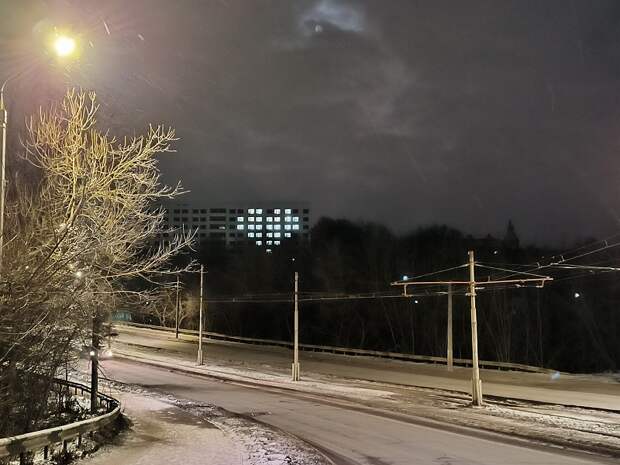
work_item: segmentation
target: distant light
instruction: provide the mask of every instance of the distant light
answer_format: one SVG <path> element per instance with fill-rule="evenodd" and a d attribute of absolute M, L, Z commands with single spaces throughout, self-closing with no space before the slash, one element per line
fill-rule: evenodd
<path fill-rule="evenodd" d="M 575 292 L 574 294 L 574 298 L 576 298 L 576 299 L 581 297 L 581 294 L 579 292 Z"/>
<path fill-rule="evenodd" d="M 89 353 L 90 357 L 95 357 L 96 353 L 94 350 L 91 350 Z"/>
<path fill-rule="evenodd" d="M 408 275 L 403 275 L 402 278 L 403 281 L 405 281 L 409 279 Z"/>
<path fill-rule="evenodd" d="M 494 250 L 493 253 L 493 255 L 497 255 L 499 253 L 498 250 Z"/>
<path fill-rule="evenodd" d="M 416 298 L 414 301 L 414 304 L 418 304 L 419 302 Z"/>
<path fill-rule="evenodd" d="M 316 33 L 321 33 L 323 31 L 323 27 L 319 24 L 315 25 L 315 29 L 314 27 Z"/>
<path fill-rule="evenodd" d="M 74 39 L 70 37 L 62 35 L 56 38 L 54 42 L 54 49 L 56 53 L 59 57 L 66 57 L 70 55 L 75 51 L 76 47 L 76 43 Z"/>

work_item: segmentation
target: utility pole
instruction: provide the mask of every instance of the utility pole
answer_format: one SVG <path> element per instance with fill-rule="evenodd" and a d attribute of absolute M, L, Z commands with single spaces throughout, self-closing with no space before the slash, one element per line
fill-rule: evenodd
<path fill-rule="evenodd" d="M 294 360 L 292 366 L 292 381 L 299 381 L 300 377 L 299 352 L 298 348 L 299 344 L 299 326 L 298 303 L 298 272 L 295 272 L 294 275 Z"/>
<path fill-rule="evenodd" d="M 97 395 L 98 391 L 98 362 L 99 342 L 100 318 L 96 313 L 92 318 L 92 336 L 90 356 L 91 360 L 91 379 L 90 398 L 91 408 L 90 406 L 91 413 L 96 413 L 98 405 L 98 399 Z"/>
<path fill-rule="evenodd" d="M 176 284 L 176 297 L 175 318 L 175 338 L 178 339 L 179 337 L 179 313 L 180 307 L 179 295 L 180 279 L 179 274 L 177 271 Z"/>
<path fill-rule="evenodd" d="M 204 267 L 201 263 L 200 272 L 200 291 L 199 314 L 199 327 L 198 344 L 197 365 L 203 365 L 202 336 L 203 338 L 203 296 L 204 274 Z"/>
<path fill-rule="evenodd" d="M 447 359 L 448 369 L 452 368 L 453 361 L 452 314 L 452 285 L 468 286 L 469 290 L 466 295 L 470 295 L 471 317 L 472 361 L 472 404 L 479 407 L 483 404 L 482 389 L 479 370 L 476 301 L 476 294 L 475 267 L 491 268 L 474 262 L 474 251 L 468 251 L 468 262 L 458 266 L 433 273 L 438 274 L 460 268 L 469 268 L 469 280 L 445 280 L 425 281 L 412 279 L 405 277 L 399 281 L 392 282 L 391 286 L 403 286 L 403 297 L 412 297 L 407 291 L 408 286 L 448 286 L 448 339 L 447 348 L 448 354 Z M 551 277 L 510 270 L 502 270 L 512 273 L 502 279 L 491 280 L 490 278 L 481 282 L 486 287 L 499 284 L 504 286 L 512 284 L 516 287 L 521 287 L 526 283 L 536 283 L 538 288 L 542 288 L 546 282 L 554 280 Z M 419 277 L 429 276 L 427 274 Z"/>
<path fill-rule="evenodd" d="M 452 302 L 452 285 L 450 282 L 448 285 L 448 291 L 447 326 L 447 365 L 448 371 L 453 371 L 453 326 L 452 309 L 453 311 Z"/>
<path fill-rule="evenodd" d="M 479 371 L 478 350 L 477 325 L 476 298 L 476 294 L 475 289 L 476 285 L 475 278 L 475 267 L 474 254 L 473 250 L 468 252 L 469 276 L 469 290 L 471 314 L 471 326 L 472 348 L 472 403 L 476 406 L 482 406 L 483 402 L 482 395 L 482 389 Z"/>

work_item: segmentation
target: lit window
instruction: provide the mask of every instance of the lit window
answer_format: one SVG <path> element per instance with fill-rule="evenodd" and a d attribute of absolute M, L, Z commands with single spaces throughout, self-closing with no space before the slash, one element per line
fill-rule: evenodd
<path fill-rule="evenodd" d="M 238 217 L 237 218 L 237 222 L 244 222 L 244 217 L 240 217 L 242 216 Z"/>
<path fill-rule="evenodd" d="M 273 222 L 273 217 L 266 217 L 266 221 L 269 222 Z"/>
<path fill-rule="evenodd" d="M 284 227 L 285 230 L 291 230 L 291 225 L 289 224 L 285 224 Z"/>
<path fill-rule="evenodd" d="M 285 209 L 285 214 L 290 215 L 291 213 L 291 209 Z"/>
<path fill-rule="evenodd" d="M 263 218 L 259 216 L 259 217 L 254 218 L 256 219 L 256 222 L 262 222 L 263 220 Z"/>
<path fill-rule="evenodd" d="M 292 229 L 295 230 L 299 230 L 299 226 L 300 225 L 296 224 L 292 226 Z"/>
<path fill-rule="evenodd" d="M 291 237 L 291 233 L 289 232 L 285 232 L 284 235 L 285 238 L 289 238 Z"/>
<path fill-rule="evenodd" d="M 250 224 L 247 226 L 248 230 L 253 230 L 255 229 L 255 225 L 254 224 Z"/>
<path fill-rule="evenodd" d="M 281 233 L 277 232 L 275 234 L 274 232 L 274 236 L 275 238 L 279 238 L 281 237 Z"/>
<path fill-rule="evenodd" d="M 266 241 L 266 245 L 271 245 L 274 243 L 271 241 Z"/>
<path fill-rule="evenodd" d="M 272 232 L 268 232 L 267 234 L 266 232 L 266 237 L 270 238 L 273 237 L 273 233 Z"/>
<path fill-rule="evenodd" d="M 292 221 L 292 217 L 290 216 L 285 216 L 284 220 L 285 222 L 290 223 Z"/>
<path fill-rule="evenodd" d="M 248 217 L 248 221 L 250 222 L 254 222 L 254 217 Z"/>
<path fill-rule="evenodd" d="M 255 224 L 255 229 L 257 230 L 261 230 L 263 229 L 263 225 L 261 224 L 257 224 L 256 226 Z"/>
<path fill-rule="evenodd" d="M 280 245 L 280 241 L 274 241 L 274 245 Z"/>
<path fill-rule="evenodd" d="M 297 223 L 298 221 L 299 223 L 299 217 L 293 217 L 293 222 Z"/>
<path fill-rule="evenodd" d="M 281 226 L 280 224 L 276 224 L 275 226 L 274 224 L 274 229 L 277 230 L 281 230 Z"/>
<path fill-rule="evenodd" d="M 250 238 L 254 238 L 255 236 L 253 232 L 248 232 L 247 237 Z"/>
<path fill-rule="evenodd" d="M 238 224 L 236 228 L 238 230 L 244 230 L 244 225 L 242 224 Z"/>
<path fill-rule="evenodd" d="M 262 233 L 255 233 L 255 235 L 257 238 L 261 238 L 262 237 Z"/>
<path fill-rule="evenodd" d="M 254 209 L 248 209 L 248 213 L 250 214 L 254 214 Z"/>
<path fill-rule="evenodd" d="M 260 241 L 256 241 L 256 245 L 259 246 L 263 245 L 262 244 L 262 241 L 258 240 Z"/>
<path fill-rule="evenodd" d="M 282 212 L 281 211 L 280 209 L 274 209 L 274 214 L 278 215 Z"/>
<path fill-rule="evenodd" d="M 256 209 L 256 214 L 260 215 L 264 212 L 263 211 L 262 209 Z"/>
<path fill-rule="evenodd" d="M 273 225 L 269 224 L 267 226 L 266 224 L 266 229 L 269 230 L 273 230 Z"/>
<path fill-rule="evenodd" d="M 280 222 L 281 220 L 281 218 L 279 217 L 274 217 L 274 222 Z"/>

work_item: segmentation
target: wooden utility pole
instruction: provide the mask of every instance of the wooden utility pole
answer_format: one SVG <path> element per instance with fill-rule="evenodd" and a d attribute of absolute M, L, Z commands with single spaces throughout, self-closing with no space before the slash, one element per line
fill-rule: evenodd
<path fill-rule="evenodd" d="M 482 390 L 479 370 L 478 349 L 477 324 L 476 299 L 476 292 L 474 251 L 469 251 L 468 254 L 469 262 L 469 289 L 471 316 L 472 359 L 472 403 L 476 406 L 482 406 L 483 401 L 482 396 Z"/>
<path fill-rule="evenodd" d="M 175 338 L 179 339 L 179 319 L 180 303 L 179 296 L 180 278 L 178 273 L 177 272 L 176 285 L 176 297 L 175 318 Z"/>
<path fill-rule="evenodd" d="M 452 292 L 452 285 L 450 282 L 448 285 L 448 297 L 447 320 L 447 367 L 449 371 L 453 371 L 453 321 Z"/>
<path fill-rule="evenodd" d="M 198 344 L 197 365 L 203 365 L 203 353 L 202 349 L 203 327 L 203 296 L 204 274 L 204 267 L 201 263 L 200 272 L 200 291 L 199 314 L 199 327 Z"/>
<path fill-rule="evenodd" d="M 294 360 L 292 366 L 292 381 L 299 381 L 300 377 L 299 355 L 298 351 L 299 339 L 299 326 L 298 303 L 298 272 L 295 272 L 294 275 Z"/>

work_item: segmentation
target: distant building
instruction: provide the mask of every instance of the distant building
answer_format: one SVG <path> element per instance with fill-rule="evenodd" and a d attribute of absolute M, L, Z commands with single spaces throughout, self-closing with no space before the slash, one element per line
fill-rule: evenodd
<path fill-rule="evenodd" d="M 220 240 L 231 246 L 245 244 L 250 244 L 261 247 L 279 246 L 283 242 L 287 240 L 305 241 L 309 239 L 310 219 L 310 209 L 308 205 L 303 203 L 288 202 L 256 203 L 241 205 L 200 206 L 185 204 L 174 204 L 165 206 L 166 212 L 164 224 L 164 229 L 175 228 L 182 228 L 195 230 L 197 239 L 201 241 L 210 240 Z M 167 241 L 171 233 L 161 233 L 160 241 Z"/>

